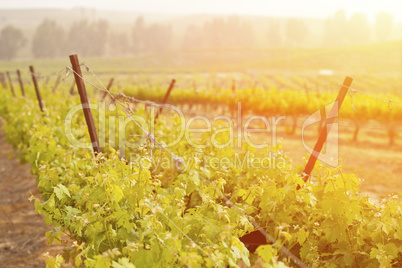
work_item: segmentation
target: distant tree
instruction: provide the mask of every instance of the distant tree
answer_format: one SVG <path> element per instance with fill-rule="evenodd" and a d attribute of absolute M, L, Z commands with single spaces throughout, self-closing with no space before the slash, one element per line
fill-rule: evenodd
<path fill-rule="evenodd" d="M 253 46 L 254 44 L 254 32 L 252 27 L 251 24 L 243 20 L 242 20 L 237 16 L 230 16 L 227 20 L 225 26 L 225 36 L 229 46 Z"/>
<path fill-rule="evenodd" d="M 224 20 L 221 18 L 217 18 L 210 21 L 204 22 L 203 29 L 205 41 L 206 46 L 211 47 L 220 47 L 225 45 L 225 32 L 226 32 L 224 24 Z"/>
<path fill-rule="evenodd" d="M 340 42 L 346 42 L 347 35 L 347 31 L 348 23 L 345 11 L 343 10 L 339 10 L 334 14 L 333 18 L 334 30 L 335 30 L 334 34 L 336 39 L 339 40 L 344 40 Z"/>
<path fill-rule="evenodd" d="M 138 17 L 132 29 L 131 35 L 132 41 L 132 50 L 135 54 L 139 54 L 147 52 L 156 52 L 165 50 L 170 47 L 170 43 L 172 39 L 172 29 L 170 25 L 167 25 L 156 23 L 149 25 L 148 26 L 142 16 Z"/>
<path fill-rule="evenodd" d="M 325 22 L 324 26 L 323 41 L 323 45 L 326 46 L 335 46 L 337 45 L 337 41 L 335 25 L 332 18 L 328 18 Z"/>
<path fill-rule="evenodd" d="M 235 46 L 250 46 L 254 45 L 254 33 L 252 28 L 250 24 L 241 20 L 236 16 L 232 16 L 227 19 L 216 18 L 211 21 L 204 22 L 203 29 L 204 42 L 206 46 L 212 47 Z"/>
<path fill-rule="evenodd" d="M 272 46 L 277 47 L 282 45 L 282 34 L 280 26 L 277 22 L 273 21 L 271 21 L 269 25 L 268 32 L 268 42 L 269 46 Z"/>
<path fill-rule="evenodd" d="M 20 29 L 18 29 L 13 26 L 7 26 L 2 29 L 2 30 L 0 34 L 0 59 L 9 60 L 10 60 L 15 57 L 19 49 L 25 45 L 26 41 Z"/>
<path fill-rule="evenodd" d="M 308 29 L 304 23 L 303 20 L 299 19 L 292 18 L 288 20 L 286 24 L 286 28 L 285 32 L 288 45 L 300 45 L 305 39 L 308 34 Z"/>
<path fill-rule="evenodd" d="M 361 44 L 368 43 L 370 40 L 370 28 L 366 15 L 361 13 L 356 13 L 354 14 L 353 14 L 348 22 L 348 27 L 347 27 L 349 38 L 352 44 Z"/>
<path fill-rule="evenodd" d="M 76 21 L 72 23 L 70 30 L 69 28 L 68 38 L 69 48 L 71 52 L 75 52 L 84 55 L 82 56 L 87 56 L 90 54 L 91 48 L 91 43 L 89 39 L 88 32 L 90 31 L 90 27 L 88 21 L 86 20 L 79 20 L 81 21 Z"/>
<path fill-rule="evenodd" d="M 91 26 L 90 34 L 89 35 L 91 39 L 92 43 L 93 51 L 92 51 L 94 56 L 101 56 L 105 54 L 106 47 L 108 39 L 109 28 L 109 24 L 108 21 L 102 19 L 95 22 L 93 22 Z"/>
<path fill-rule="evenodd" d="M 385 12 L 381 12 L 377 14 L 376 19 L 376 25 L 375 23 L 376 29 L 376 36 L 378 41 L 386 41 L 390 36 L 392 32 L 393 24 L 393 16 L 390 14 Z"/>
<path fill-rule="evenodd" d="M 110 32 L 109 36 L 109 40 L 110 52 L 113 55 L 117 56 L 121 55 L 125 55 L 130 52 L 130 47 L 128 35 L 125 33 Z"/>
<path fill-rule="evenodd" d="M 108 37 L 108 22 L 104 20 L 100 20 L 92 23 L 90 23 L 86 20 L 79 20 L 81 21 L 74 22 L 69 31 L 68 39 L 70 46 L 69 50 L 76 52 L 85 56 L 102 56 L 105 54 L 106 44 Z"/>
<path fill-rule="evenodd" d="M 154 52 L 166 50 L 169 48 L 172 36 L 172 32 L 171 27 L 170 25 L 155 24 L 151 24 L 146 30 L 145 36 L 144 45 L 146 51 Z"/>
<path fill-rule="evenodd" d="M 139 16 L 136 20 L 134 25 L 132 29 L 131 40 L 132 38 L 132 48 L 134 53 L 139 54 L 144 52 L 145 48 L 145 44 L 146 26 L 143 16 Z"/>
<path fill-rule="evenodd" d="M 44 58 L 61 56 L 65 51 L 65 34 L 64 30 L 61 26 L 57 25 L 55 21 L 46 19 L 37 27 L 33 37 L 32 44 L 32 52 L 35 58 Z"/>
<path fill-rule="evenodd" d="M 338 10 L 334 15 L 334 16 L 329 18 L 325 21 L 323 39 L 323 44 L 326 46 L 341 46 L 345 45 L 349 43 L 348 30 L 348 23 L 345 12 L 344 10 Z"/>
<path fill-rule="evenodd" d="M 183 48 L 187 48 L 202 47 L 204 43 L 204 34 L 201 28 L 197 26 L 193 25 L 189 25 L 186 30 L 184 35 L 183 40 L 182 46 Z"/>

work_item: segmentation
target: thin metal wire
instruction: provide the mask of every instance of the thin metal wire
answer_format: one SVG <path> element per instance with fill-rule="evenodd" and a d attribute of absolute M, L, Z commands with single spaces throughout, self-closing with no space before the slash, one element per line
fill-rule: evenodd
<path fill-rule="evenodd" d="M 122 92 L 114 92 L 106 89 L 106 88 L 102 82 L 95 74 L 89 66 L 82 62 L 81 66 L 85 66 L 87 70 L 94 76 L 104 89 L 100 88 L 89 81 L 81 77 L 84 81 L 96 89 L 100 91 L 109 93 L 131 101 L 158 108 L 168 108 L 172 106 L 169 104 L 165 104 L 157 103 L 153 101 L 145 100 L 141 100 L 136 98 L 132 96 L 128 96 Z M 237 98 L 247 96 L 263 96 L 263 99 L 271 99 L 275 98 L 282 99 L 287 99 L 288 96 L 267 96 L 263 94 L 226 94 L 203 92 L 197 92 L 200 94 L 210 96 L 217 96 Z M 350 94 L 353 99 L 352 93 L 354 95 L 359 93 L 367 96 L 384 102 L 388 104 L 390 111 L 392 106 L 402 108 L 402 103 L 393 101 L 392 99 L 387 99 L 379 97 L 351 87 L 347 87 L 352 91 Z M 311 93 L 307 94 L 303 93 L 290 92 L 293 96 L 289 98 L 297 97 L 298 98 L 303 98 L 316 95 L 320 96 L 329 95 L 335 95 L 332 93 Z M 289 91 L 279 91 L 277 92 L 272 92 L 272 94 L 279 93 L 285 93 Z M 71 67 L 67 66 L 66 69 L 73 71 Z M 352 109 L 355 110 L 353 101 L 352 99 Z"/>
<path fill-rule="evenodd" d="M 150 105 L 154 105 L 157 107 L 163 107 L 167 105 L 158 104 L 148 101 L 144 101 L 136 99 L 133 97 L 128 97 L 123 93 L 119 93 L 108 91 L 100 80 L 87 65 L 84 65 L 100 83 L 104 88 L 104 89 L 98 87 L 86 80 L 81 76 L 73 70 L 73 72 L 86 82 L 95 88 L 103 92 L 107 92 L 109 94 L 113 101 L 117 103 L 124 112 L 144 133 L 148 139 L 152 142 L 157 144 L 169 154 L 175 162 L 179 163 L 188 170 L 196 175 L 200 178 L 206 183 L 213 186 L 215 189 L 228 205 L 235 209 L 249 220 L 255 228 L 259 231 L 271 242 L 275 244 L 276 240 L 269 234 L 256 222 L 249 215 L 245 213 L 239 208 L 235 205 L 218 189 L 216 185 L 207 179 L 202 176 L 196 171 L 186 165 L 185 161 L 180 157 L 176 155 L 165 147 L 163 144 L 156 140 L 154 136 L 146 130 L 137 122 L 133 118 L 130 113 L 127 112 L 123 104 L 117 99 L 113 95 L 113 94 L 126 99 L 133 101 Z M 381 98 L 365 92 L 348 87 L 354 91 L 359 93 L 384 102 L 388 103 L 389 107 L 392 103 L 392 105 L 402 108 L 402 104 L 388 99 Z M 294 255 L 285 247 L 281 246 L 280 250 L 286 255 L 294 261 L 300 267 L 307 267 L 301 260 Z M 163 216 L 171 222 L 178 230 L 198 247 L 205 254 L 207 254 L 202 248 L 193 241 L 177 226 L 170 220 L 167 216 L 160 212 Z M 216 261 L 208 254 L 206 256 L 212 259 L 216 264 Z M 221 94 L 228 97 L 232 95 L 227 95 Z M 306 97 L 306 94 L 303 94 L 303 97 Z"/>
<path fill-rule="evenodd" d="M 371 98 L 376 99 L 383 102 L 388 104 L 389 109 L 392 110 L 391 105 L 394 106 L 401 108 L 402 108 L 402 103 L 394 101 L 394 100 L 376 96 L 377 95 L 370 94 L 360 90 L 354 89 L 356 88 L 348 87 L 352 92 L 357 93 L 361 93 L 359 94 L 365 95 Z"/>
<path fill-rule="evenodd" d="M 66 71 L 67 68 L 70 68 L 68 66 L 66 67 L 64 67 L 60 70 L 56 72 L 53 72 L 47 75 L 39 75 L 35 73 L 32 73 L 30 70 L 29 73 L 37 78 L 46 78 L 51 77 L 57 75 L 62 72 L 65 71 Z M 68 76 L 67 74 L 66 76 Z"/>
<path fill-rule="evenodd" d="M 172 157 L 175 161 L 179 161 L 184 164 L 184 160 L 177 156 L 171 152 L 166 148 L 158 141 L 157 141 L 153 135 L 146 130 L 135 120 L 132 117 L 126 110 L 119 100 L 115 98 L 114 97 L 109 91 L 105 90 L 105 91 L 109 93 L 110 97 L 114 100 L 115 104 L 116 102 L 120 107 L 133 122 L 144 132 L 149 139 L 155 143 L 159 143 L 157 144 L 172 156 Z M 186 239 L 187 238 L 195 244 L 198 248 L 202 250 L 202 252 L 206 253 L 203 249 L 186 235 Z M 86 81 L 81 75 L 76 72 L 71 68 L 72 71 L 84 81 Z M 208 254 L 205 255 L 210 258 L 217 264 L 219 264 Z M 167 216 L 162 213 L 161 214 L 165 217 L 170 221 L 171 221 Z M 176 226 L 177 229 L 184 234 L 184 233 L 180 228 Z"/>
<path fill-rule="evenodd" d="M 103 92 L 109 92 L 107 93 L 118 95 L 123 93 L 120 93 L 109 91 L 105 88 L 106 89 L 102 89 L 98 87 L 92 83 L 85 79 L 80 75 L 73 70 L 70 66 L 65 67 L 67 68 L 78 76 L 84 81 L 88 84 L 95 88 L 96 89 L 97 89 Z M 103 87 L 103 84 L 102 85 Z"/>
<path fill-rule="evenodd" d="M 354 101 L 354 97 L 357 93 L 357 91 L 353 89 L 352 88 L 351 92 L 349 92 L 350 97 L 351 101 L 351 106 L 353 111 L 356 111 L 356 108 L 355 110 L 353 99 Z"/>
<path fill-rule="evenodd" d="M 336 93 L 322 93 L 318 92 L 310 93 L 300 93 L 293 91 L 288 90 L 284 91 L 278 91 L 262 93 L 245 93 L 239 92 L 231 94 L 213 93 L 208 92 L 199 90 L 195 91 L 193 91 L 195 94 L 199 94 L 205 96 L 218 96 L 223 97 L 238 98 L 254 96 L 262 97 L 262 99 L 283 98 L 293 96 L 291 97 L 298 98 L 304 98 L 312 96 L 319 96 L 329 95 L 333 95 Z M 286 95 L 278 96 L 272 96 L 272 94 L 287 94 L 287 97 Z M 312 90 L 314 89 L 310 89 L 308 90 Z"/>
<path fill-rule="evenodd" d="M 277 241 L 269 234 L 250 216 L 231 202 L 218 188 L 215 184 L 210 181 L 202 176 L 196 171 L 189 167 L 182 158 L 176 155 L 165 147 L 162 143 L 155 139 L 155 137 L 141 126 L 125 109 L 121 102 L 117 99 L 105 88 L 103 91 L 108 92 L 110 96 L 120 107 L 133 122 L 143 131 L 153 144 L 156 143 L 165 151 L 170 155 L 175 162 L 180 164 L 188 170 L 200 178 L 206 183 L 213 186 L 215 191 L 223 198 L 226 203 L 236 210 L 250 221 L 254 227 L 272 243 L 275 244 Z M 293 254 L 285 247 L 281 245 L 280 250 L 299 266 L 299 267 L 306 268 L 308 267 L 297 257 Z M 85 79 L 80 75 L 73 70 L 73 72 L 85 81 Z M 212 260 L 214 259 L 209 256 Z"/>
<path fill-rule="evenodd" d="M 209 258 L 214 261 L 214 262 L 217 266 L 222 267 L 210 254 L 205 251 L 196 243 L 186 234 L 169 218 L 163 213 L 160 211 L 157 212 L 159 213 L 167 219 L 177 230 L 191 242 L 194 243 L 199 250 Z"/>
<path fill-rule="evenodd" d="M 92 83 L 88 81 L 81 77 L 85 81 L 92 86 L 97 89 L 104 92 L 109 92 L 112 94 L 119 95 L 124 98 L 131 100 L 131 101 L 153 106 L 158 108 L 169 107 L 171 106 L 168 104 L 160 104 L 152 101 L 146 100 L 141 100 L 137 99 L 132 96 L 128 96 L 121 92 L 114 92 L 106 89 L 105 85 L 102 82 L 95 74 L 89 66 L 84 63 L 79 64 L 85 67 L 87 71 L 91 73 L 100 84 L 102 85 L 103 89 L 96 86 Z M 236 98 L 244 97 L 249 96 L 263 96 L 264 99 L 278 99 L 285 98 L 288 96 L 267 96 L 267 94 L 238 94 L 239 93 L 231 94 L 210 93 L 208 92 L 196 92 L 199 94 L 210 96 L 216 96 Z M 309 96 L 313 96 L 333 95 L 333 93 L 318 93 L 320 92 L 305 94 L 307 93 L 302 93 L 302 94 L 294 92 L 288 91 L 278 91 L 274 92 L 268 93 L 269 94 L 285 93 L 293 96 L 291 97 L 301 98 L 305 98 Z M 66 67 L 72 70 L 70 66 Z"/>

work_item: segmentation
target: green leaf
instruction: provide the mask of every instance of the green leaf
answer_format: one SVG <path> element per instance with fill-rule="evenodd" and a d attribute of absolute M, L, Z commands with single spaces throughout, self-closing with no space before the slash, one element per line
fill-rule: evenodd
<path fill-rule="evenodd" d="M 65 197 L 71 197 L 69 192 L 67 188 L 63 185 L 62 184 L 58 184 L 58 185 L 54 187 L 54 192 L 59 200 L 61 200 Z"/>
<path fill-rule="evenodd" d="M 107 258 L 100 256 L 96 256 L 96 259 L 95 268 L 107 268 L 111 267 L 111 262 L 110 258 L 106 257 Z"/>
<path fill-rule="evenodd" d="M 68 206 L 66 206 L 65 209 L 67 211 L 67 215 L 71 216 L 76 215 L 82 214 L 80 213 L 82 212 L 78 209 L 74 207 Z"/>
<path fill-rule="evenodd" d="M 60 268 L 62 263 L 65 261 L 61 255 L 58 255 L 54 258 L 48 255 L 48 257 L 46 261 L 46 268 Z"/>
<path fill-rule="evenodd" d="M 304 230 L 305 229 L 300 229 L 296 234 L 298 243 L 301 245 L 303 245 L 303 244 L 306 240 L 309 234 L 309 232 Z"/>
<path fill-rule="evenodd" d="M 394 243 L 389 243 L 384 246 L 384 251 L 385 249 L 386 254 L 392 256 L 393 258 L 397 258 L 398 256 L 399 251 L 397 247 Z"/>
<path fill-rule="evenodd" d="M 57 243 L 61 243 L 61 228 L 59 227 L 57 227 L 52 230 L 48 232 L 45 233 L 45 235 L 48 239 L 48 244 L 51 245 L 55 240 Z"/>
<path fill-rule="evenodd" d="M 114 268 L 135 268 L 135 265 L 131 263 L 129 259 L 127 258 L 120 258 L 118 261 L 118 262 L 113 261 L 112 266 Z"/>
<path fill-rule="evenodd" d="M 273 246 L 274 245 L 262 245 L 257 248 L 256 253 L 263 259 L 265 263 L 272 264 L 274 263 L 274 259 L 272 258 L 276 255 L 276 251 Z"/>
<path fill-rule="evenodd" d="M 380 256 L 380 252 L 378 248 L 372 248 L 370 252 L 370 258 L 372 259 L 376 259 L 379 254 Z"/>
<path fill-rule="evenodd" d="M 124 193 L 119 186 L 115 185 L 114 184 L 113 196 L 116 203 L 117 203 L 121 200 L 123 199 L 124 195 Z"/>
<path fill-rule="evenodd" d="M 132 223 L 130 223 L 131 218 L 127 211 L 123 210 L 118 210 L 120 211 L 115 212 L 115 215 L 118 221 L 117 222 L 118 226 L 123 227 L 128 230 L 128 229 L 132 229 L 134 226 L 134 224 Z"/>

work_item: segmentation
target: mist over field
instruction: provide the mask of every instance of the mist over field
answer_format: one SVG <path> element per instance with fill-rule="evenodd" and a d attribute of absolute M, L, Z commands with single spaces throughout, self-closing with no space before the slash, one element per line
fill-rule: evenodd
<path fill-rule="evenodd" d="M 326 18 L 291 17 L 244 15 L 190 14 L 186 15 L 141 13 L 132 11 L 108 11 L 91 8 L 75 8 L 73 9 L 28 9 L 0 10 L 0 19 L 3 31 L 0 40 L 1 58 L 6 59 L 49 58 L 62 56 L 72 52 L 91 57 L 131 56 L 182 50 L 240 48 L 250 49 L 263 48 L 308 48 L 341 47 L 372 44 L 401 39 L 402 26 L 390 13 L 379 11 L 371 21 L 365 13 L 349 13 L 344 10 L 337 10 Z M 8 34 L 3 30 L 12 27 L 19 34 Z M 15 46 L 6 46 L 7 42 L 15 43 Z"/>

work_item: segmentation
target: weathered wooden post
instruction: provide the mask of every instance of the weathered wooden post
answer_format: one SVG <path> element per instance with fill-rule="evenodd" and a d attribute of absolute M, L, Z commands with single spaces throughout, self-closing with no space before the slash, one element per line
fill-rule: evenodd
<path fill-rule="evenodd" d="M 14 97 L 15 95 L 16 97 L 14 90 L 10 74 L 8 71 L 6 73 L 8 80 L 9 85 L 12 93 Z"/>
<path fill-rule="evenodd" d="M 309 178 L 316 162 L 325 142 L 330 131 L 332 126 L 332 123 L 337 120 L 340 109 L 346 95 L 351 84 L 353 80 L 352 78 L 346 77 L 341 88 L 336 100 L 330 112 L 328 119 L 325 119 L 325 123 L 321 130 L 321 132 L 313 151 L 304 170 L 304 175 L 303 179 L 306 183 Z M 298 185 L 296 189 L 300 189 L 300 185 Z"/>
<path fill-rule="evenodd" d="M 82 78 L 82 74 L 78 58 L 76 54 L 69 56 L 71 62 L 74 73 L 75 81 L 77 86 L 81 101 L 86 122 L 90 136 L 94 153 L 96 155 L 101 152 L 101 150 L 96 129 L 95 126 L 91 110 L 89 104 L 84 82 Z"/>
<path fill-rule="evenodd" d="M 173 78 L 168 89 L 161 104 L 163 105 L 166 104 L 167 100 L 168 99 L 170 94 L 174 87 L 176 80 L 174 79 Z M 162 112 L 163 110 L 163 107 L 160 107 L 155 117 L 155 121 L 158 117 Z"/>
<path fill-rule="evenodd" d="M 110 89 L 113 84 L 114 80 L 115 79 L 111 78 L 107 87 L 106 86 L 106 91 L 104 93 L 102 97 L 102 100 L 104 100 L 108 94 L 108 93 Z"/>
<path fill-rule="evenodd" d="M 7 86 L 6 84 L 5 77 L 4 73 L 0 73 L 0 83 L 1 83 L 4 90 L 6 90 Z"/>
<path fill-rule="evenodd" d="M 60 82 L 60 76 L 61 78 L 60 74 L 58 74 L 54 87 L 52 89 L 52 93 L 56 93 L 55 92 Z"/>
<path fill-rule="evenodd" d="M 32 78 L 36 93 L 39 105 L 41 111 L 43 112 L 43 107 L 42 100 L 38 86 L 38 85 L 34 69 L 34 68 L 32 65 L 30 66 L 29 67 L 31 74 Z"/>
<path fill-rule="evenodd" d="M 22 95 L 25 96 L 24 86 L 21 78 L 21 74 L 19 69 L 16 70 L 19 82 Z"/>
<path fill-rule="evenodd" d="M 70 94 L 73 95 L 74 95 L 74 89 L 76 84 L 76 80 L 75 82 L 74 80 L 70 88 Z"/>
<path fill-rule="evenodd" d="M 338 118 L 338 114 L 343 101 L 353 80 L 352 78 L 346 77 L 335 102 L 330 112 L 329 118 L 325 122 L 329 126 L 324 126 L 321 131 L 321 133 L 315 146 L 313 153 L 312 153 L 304 171 L 304 175 L 303 179 L 306 183 L 313 169 L 316 161 L 320 153 L 325 142 L 332 125 L 331 124 Z M 263 234 L 267 232 L 263 229 L 260 229 L 247 234 L 241 237 L 240 240 L 242 242 L 247 246 L 253 248 L 254 251 L 259 245 L 263 245 L 268 244 L 266 236 Z M 296 189 L 300 189 L 300 185 L 298 185 Z"/>
<path fill-rule="evenodd" d="M 305 93 L 308 100 L 309 102 L 310 100 L 310 98 L 309 89 L 307 85 L 308 84 L 304 84 Z"/>

